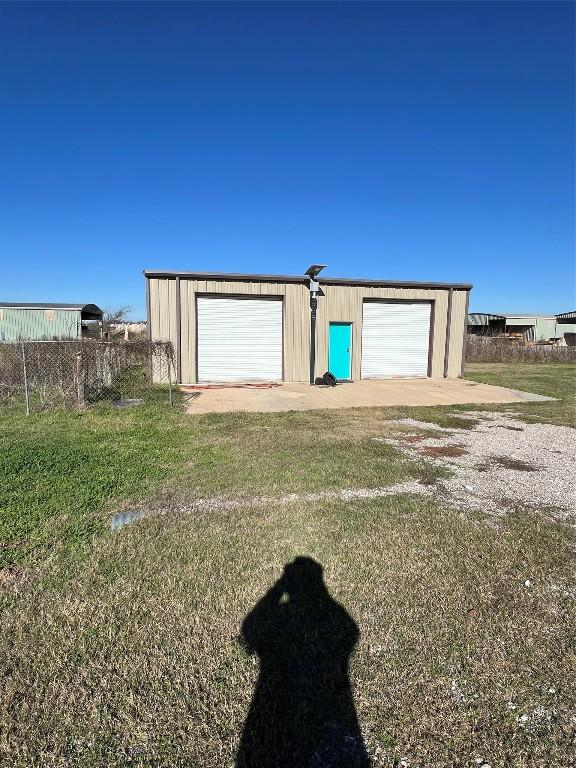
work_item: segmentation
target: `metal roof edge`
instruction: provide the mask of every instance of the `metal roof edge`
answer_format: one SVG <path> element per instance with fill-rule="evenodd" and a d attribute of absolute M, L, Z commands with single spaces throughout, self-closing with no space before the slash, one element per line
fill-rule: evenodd
<path fill-rule="evenodd" d="M 143 273 L 146 278 L 171 278 L 182 277 L 191 279 L 210 280 L 224 280 L 266 282 L 283 282 L 308 284 L 309 278 L 305 276 L 262 274 L 232 273 L 154 270 L 144 270 Z M 472 284 L 462 283 L 449 283 L 418 281 L 384 280 L 379 280 L 360 278 L 343 278 L 319 277 L 320 285 L 344 285 L 374 287 L 397 287 L 433 289 L 451 289 L 469 291 L 473 288 Z"/>
<path fill-rule="evenodd" d="M 83 311 L 88 310 L 103 313 L 103 309 L 92 303 L 74 304 L 70 303 L 30 302 L 4 302 L 0 301 L 0 307 L 5 308 L 40 309 L 58 309 L 74 311 Z"/>
<path fill-rule="evenodd" d="M 308 284 L 309 278 L 304 275 L 300 276 L 236 273 L 206 272 L 183 271 L 173 270 L 143 270 L 145 278 L 173 278 L 177 277 L 194 278 L 202 280 L 224 280 L 266 282 L 288 282 Z"/>
<path fill-rule="evenodd" d="M 465 283 L 453 283 L 418 281 L 386 280 L 381 280 L 358 278 L 328 278 L 322 279 L 320 275 L 319 282 L 325 285 L 353 285 L 371 287 L 397 287 L 433 289 L 451 289 L 468 291 L 472 289 L 473 285 Z"/>
<path fill-rule="evenodd" d="M 554 317 L 559 320 L 561 319 L 576 318 L 576 310 L 558 314 Z"/>
<path fill-rule="evenodd" d="M 468 312 L 468 317 L 475 316 L 475 315 L 497 319 L 502 319 L 502 320 L 506 319 L 506 316 L 493 313 L 479 312 L 472 311 Z"/>
<path fill-rule="evenodd" d="M 476 312 L 469 312 L 469 315 L 480 315 L 500 318 L 504 319 L 508 318 L 527 319 L 554 319 L 558 315 L 550 314 L 536 314 L 514 313 L 498 313 Z"/>

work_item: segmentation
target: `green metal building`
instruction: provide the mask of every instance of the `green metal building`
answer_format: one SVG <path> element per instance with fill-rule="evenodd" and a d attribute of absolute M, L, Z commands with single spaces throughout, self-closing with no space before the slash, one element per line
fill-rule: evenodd
<path fill-rule="evenodd" d="M 0 341 L 11 342 L 22 340 L 78 340 L 88 333 L 90 326 L 97 329 L 102 320 L 103 312 L 97 305 L 93 304 L 31 303 L 0 302 Z"/>
<path fill-rule="evenodd" d="M 568 346 L 576 346 L 576 310 L 556 315 L 556 319 L 557 325 L 565 340 Z"/>
<path fill-rule="evenodd" d="M 565 315 L 542 315 L 475 313 L 469 313 L 467 321 L 467 332 L 474 335 L 491 336 L 496 336 L 508 333 L 521 334 L 525 341 L 535 342 L 564 337 L 567 343 L 571 343 L 565 335 L 572 336 L 576 330 L 576 318 L 573 313 L 565 313 Z"/>

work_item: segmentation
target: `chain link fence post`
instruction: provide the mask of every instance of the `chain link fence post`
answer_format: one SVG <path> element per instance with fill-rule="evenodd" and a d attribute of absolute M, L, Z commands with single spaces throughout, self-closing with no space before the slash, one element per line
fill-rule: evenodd
<path fill-rule="evenodd" d="M 168 375 L 168 380 L 169 400 L 170 406 L 173 406 L 173 393 L 172 389 L 171 368 L 171 359 L 169 354 L 166 354 L 166 358 Z"/>
<path fill-rule="evenodd" d="M 154 370 L 153 349 L 152 342 L 148 339 L 148 365 L 149 383 L 151 387 L 154 382 Z"/>
<path fill-rule="evenodd" d="M 23 385 L 25 398 L 26 410 L 26 415 L 29 416 L 30 414 L 30 407 L 29 392 L 27 370 L 25 348 L 24 340 L 21 343 L 22 368 L 23 378 Z"/>
<path fill-rule="evenodd" d="M 81 409 L 85 407 L 85 398 L 84 375 L 84 370 L 82 356 L 82 352 L 77 352 L 76 357 L 76 369 L 77 391 L 77 400 L 78 408 Z"/>

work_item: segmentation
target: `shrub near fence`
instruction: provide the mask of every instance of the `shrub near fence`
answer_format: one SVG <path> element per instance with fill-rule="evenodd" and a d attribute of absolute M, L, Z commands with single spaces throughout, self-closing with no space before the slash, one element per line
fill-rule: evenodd
<path fill-rule="evenodd" d="M 70 407 L 86 407 L 95 403 L 106 401 L 118 404 L 127 398 L 145 399 L 153 394 L 172 403 L 172 384 L 174 380 L 174 354 L 171 342 L 131 341 L 117 341 L 83 340 L 79 341 L 24 341 L 12 343 L 0 343 L 0 403 L 14 408 L 23 407 L 28 411 Z M 153 382 L 162 382 L 168 384 L 167 393 L 164 387 L 154 387 Z"/>
<path fill-rule="evenodd" d="M 466 346 L 466 362 L 500 362 L 561 363 L 576 362 L 576 347 L 540 344 L 529 344 L 516 342 L 502 337 L 488 337 L 468 335 Z"/>

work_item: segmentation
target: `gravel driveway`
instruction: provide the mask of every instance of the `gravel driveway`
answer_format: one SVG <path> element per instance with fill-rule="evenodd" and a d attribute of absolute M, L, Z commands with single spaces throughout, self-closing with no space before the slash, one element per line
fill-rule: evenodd
<path fill-rule="evenodd" d="M 501 513 L 519 506 L 531 507 L 568 522 L 576 523 L 576 497 L 573 480 L 576 474 L 576 429 L 546 424 L 525 424 L 502 412 L 473 412 L 453 414 L 460 419 L 479 420 L 469 429 L 443 428 L 430 423 L 407 419 L 387 421 L 386 436 L 371 439 L 392 444 L 415 460 L 422 459 L 450 469 L 451 477 L 429 484 L 415 479 L 388 486 L 365 488 L 348 488 L 306 493 L 231 499 L 221 497 L 201 498 L 154 507 L 124 510 L 115 515 L 109 522 L 113 530 L 152 514 L 207 512 L 238 509 L 246 506 L 265 507 L 275 504 L 311 503 L 328 500 L 350 501 L 403 494 L 413 494 L 436 498 L 439 502 L 460 508 L 479 510 L 490 513 Z M 396 425 L 398 431 L 389 430 Z"/>
<path fill-rule="evenodd" d="M 545 424 L 526 424 L 499 412 L 468 412 L 455 414 L 460 418 L 476 419 L 480 422 L 469 429 L 447 429 L 409 419 L 394 421 L 404 430 L 393 437 L 377 438 L 393 444 L 409 455 L 422 456 L 434 463 L 449 467 L 454 477 L 438 482 L 438 490 L 449 502 L 458 506 L 496 512 L 520 505 L 547 511 L 560 517 L 576 520 L 576 494 L 574 488 L 574 478 L 576 474 L 576 430 L 568 427 Z M 433 429 L 442 434 L 422 437 L 421 431 Z"/>

